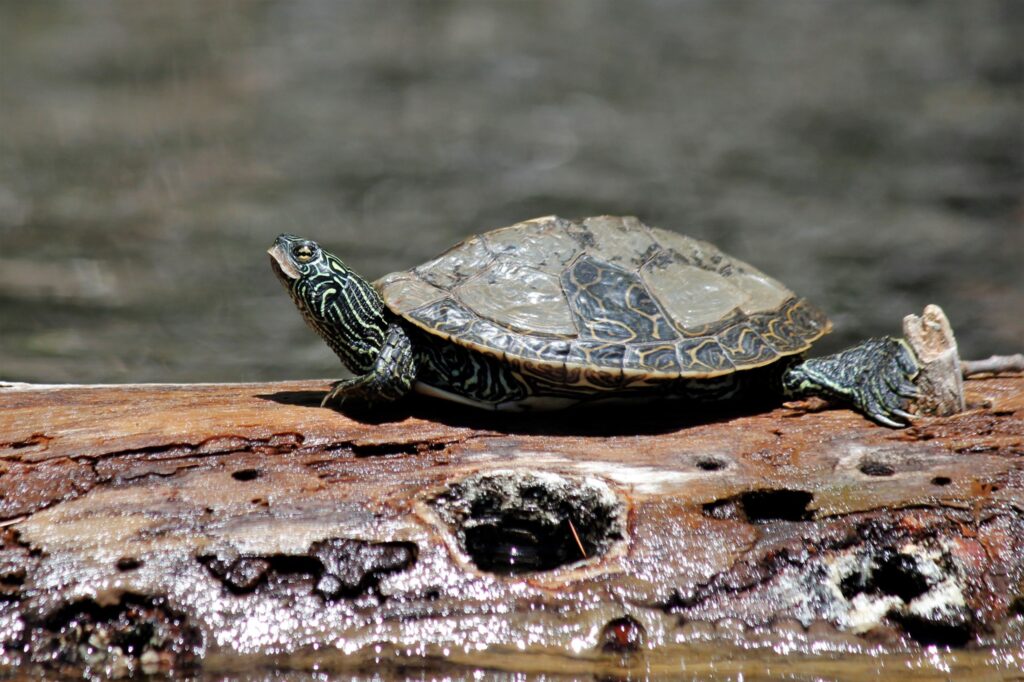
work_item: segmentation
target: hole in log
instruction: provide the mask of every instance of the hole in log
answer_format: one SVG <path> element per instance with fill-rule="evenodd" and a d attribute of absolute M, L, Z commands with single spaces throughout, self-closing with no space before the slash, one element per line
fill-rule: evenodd
<path fill-rule="evenodd" d="M 345 597 L 350 598 L 377 588 L 380 580 L 383 576 L 408 569 L 415 563 L 417 556 L 416 544 L 405 542 L 370 543 L 358 540 L 335 538 L 312 544 L 310 553 L 322 566 L 314 591 L 329 600 Z"/>
<path fill-rule="evenodd" d="M 807 491 L 783 489 L 780 490 L 758 490 L 745 492 L 740 495 L 713 501 L 703 505 L 703 511 L 706 516 L 718 519 L 744 519 L 752 524 L 772 521 L 809 521 L 814 515 L 807 508 L 813 500 L 813 494 Z"/>
<path fill-rule="evenodd" d="M 234 471 L 231 475 L 233 479 L 244 482 L 258 479 L 262 474 L 261 470 L 249 468 Z"/>
<path fill-rule="evenodd" d="M 196 558 L 234 594 L 251 593 L 266 582 L 273 591 L 287 592 L 304 582 L 308 586 L 311 577 L 314 584 L 313 591 L 326 599 L 351 598 L 375 590 L 384 575 L 408 569 L 415 563 L 417 552 L 416 544 L 405 542 L 376 543 L 344 538 L 332 538 L 311 544 L 308 554 L 240 555 L 228 552 L 218 555 L 202 555 Z"/>
<path fill-rule="evenodd" d="M 948 477 L 944 476 L 937 476 L 931 479 L 931 484 L 939 487 L 946 486 L 952 483 L 952 479 Z"/>
<path fill-rule="evenodd" d="M 222 582 L 230 591 L 236 594 L 241 594 L 253 591 L 259 584 L 265 580 L 271 567 L 272 557 L 255 556 L 229 557 L 214 555 L 203 555 L 198 558 L 216 578 Z M 283 567 L 279 567 L 279 572 L 286 572 Z M 304 572 L 313 572 L 311 567 Z"/>
<path fill-rule="evenodd" d="M 579 480 L 548 473 L 516 472 L 495 472 L 473 476 L 452 485 L 433 501 L 436 510 L 449 525 L 475 566 L 481 570 L 501 574 L 515 574 L 549 570 L 601 556 L 617 541 L 623 538 L 622 506 L 613 492 L 604 484 L 593 479 Z"/>
<path fill-rule="evenodd" d="M 869 584 L 883 594 L 896 596 L 908 603 L 913 599 L 923 594 L 929 590 L 929 584 L 927 578 L 922 574 L 914 557 L 904 554 L 894 554 L 883 561 L 874 571 Z"/>
<path fill-rule="evenodd" d="M 867 476 L 878 477 L 887 477 L 895 474 L 895 469 L 890 465 L 885 463 L 874 461 L 868 461 L 862 463 L 859 467 L 859 471 Z"/>
<path fill-rule="evenodd" d="M 754 523 L 777 520 L 794 521 L 810 520 L 812 514 L 806 509 L 813 499 L 813 494 L 807 491 L 782 489 L 784 490 L 764 490 L 745 493 L 741 496 L 741 502 L 747 519 Z"/>
<path fill-rule="evenodd" d="M 136 570 L 143 565 L 143 561 L 134 557 L 121 557 L 115 562 L 115 566 L 119 571 L 126 572 Z"/>
<path fill-rule="evenodd" d="M 725 468 L 726 464 L 721 460 L 715 458 L 705 457 L 697 460 L 696 467 L 704 471 L 717 471 Z"/>
<path fill-rule="evenodd" d="M 624 654 L 638 651 L 643 648 L 646 636 L 646 631 L 642 624 L 630 616 L 625 616 L 609 621 L 604 627 L 600 636 L 600 647 L 603 652 Z"/>
<path fill-rule="evenodd" d="M 953 623 L 937 622 L 910 616 L 895 618 L 910 637 L 923 646 L 936 646 L 962 648 L 974 637 L 975 629 L 970 622 Z"/>
<path fill-rule="evenodd" d="M 862 611 L 866 604 L 878 609 L 879 623 L 883 612 L 891 622 L 899 625 L 908 637 L 923 645 L 965 646 L 977 633 L 977 619 L 963 601 L 964 586 L 949 555 L 923 545 L 909 544 L 900 549 L 890 546 L 878 546 L 856 555 L 854 561 L 847 560 L 844 565 L 854 569 L 839 582 L 840 591 L 849 603 Z"/>
<path fill-rule="evenodd" d="M 13 566 L 0 574 L 0 603 L 19 600 L 21 594 L 21 590 L 24 584 L 28 574 L 28 570 L 23 566 L 14 568 Z"/>

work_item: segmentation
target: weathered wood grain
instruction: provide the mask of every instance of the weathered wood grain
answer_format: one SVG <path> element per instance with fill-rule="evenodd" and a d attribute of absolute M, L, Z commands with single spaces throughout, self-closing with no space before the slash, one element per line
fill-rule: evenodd
<path fill-rule="evenodd" d="M 776 673 L 853 675 L 913 661 L 922 675 L 948 670 L 983 675 L 1019 670 L 1024 655 L 1024 376 L 967 380 L 967 413 L 923 420 L 903 431 L 878 427 L 851 412 L 806 402 L 759 413 L 687 413 L 681 404 L 503 418 L 421 401 L 369 420 L 316 407 L 327 383 L 51 387 L 11 385 L 0 388 L 0 517 L 5 525 L 0 558 L 0 630 L 6 667 L 34 663 L 55 671 L 244 670 L 255 666 L 338 669 L 451 665 L 583 674 L 672 676 L 685 667 L 689 674 Z"/>

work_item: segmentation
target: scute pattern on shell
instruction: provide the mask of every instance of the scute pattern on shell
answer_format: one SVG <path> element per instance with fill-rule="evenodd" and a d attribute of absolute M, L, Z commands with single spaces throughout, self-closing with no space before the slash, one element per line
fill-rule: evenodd
<path fill-rule="evenodd" d="M 376 283 L 390 309 L 418 327 L 461 345 L 497 357 L 555 383 L 576 383 L 575 376 L 589 383 L 613 384 L 629 376 L 651 379 L 705 378 L 770 364 L 781 357 L 802 352 L 831 328 L 828 320 L 818 309 L 757 269 L 727 255 L 708 243 L 642 224 L 637 218 L 603 216 L 574 223 L 551 215 L 472 237 L 421 267 L 387 276 Z"/>

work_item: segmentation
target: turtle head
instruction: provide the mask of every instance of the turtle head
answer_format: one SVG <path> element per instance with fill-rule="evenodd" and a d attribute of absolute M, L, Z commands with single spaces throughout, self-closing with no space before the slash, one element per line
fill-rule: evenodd
<path fill-rule="evenodd" d="M 332 272 L 347 273 L 348 270 L 339 259 L 321 248 L 315 241 L 288 234 L 280 234 L 268 252 L 271 257 L 271 263 L 275 273 L 284 285 L 290 290 L 300 281 L 332 276 Z M 332 259 L 341 269 L 336 271 L 332 268 Z"/>
<path fill-rule="evenodd" d="M 274 272 L 285 287 L 306 321 L 328 344 L 354 373 L 362 373 L 371 368 L 382 344 L 387 325 L 384 315 L 384 302 L 372 285 L 352 271 L 336 256 L 321 248 L 315 241 L 288 234 L 281 234 L 268 251 Z"/>

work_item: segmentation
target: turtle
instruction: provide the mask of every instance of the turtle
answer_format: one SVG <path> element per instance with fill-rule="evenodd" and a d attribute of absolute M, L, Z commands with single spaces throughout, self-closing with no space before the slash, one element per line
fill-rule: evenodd
<path fill-rule="evenodd" d="M 896 428 L 907 425 L 918 390 L 914 382 L 920 365 L 903 338 L 872 338 L 839 353 L 806 360 L 805 351 L 832 328 L 829 319 L 818 308 L 763 272 L 706 242 L 645 224 L 634 217 L 599 216 L 576 221 L 549 215 L 470 237 L 430 261 L 369 283 L 313 240 L 280 234 L 268 251 L 274 271 L 309 324 L 326 342 L 355 377 L 338 381 L 322 401 L 325 406 L 373 408 L 415 392 L 491 411 L 553 409 L 590 401 L 677 398 L 704 402 L 770 397 L 777 401 L 817 396 L 847 404 L 880 424 Z"/>

